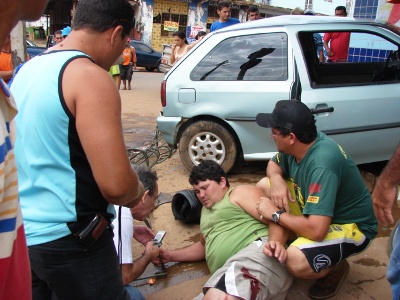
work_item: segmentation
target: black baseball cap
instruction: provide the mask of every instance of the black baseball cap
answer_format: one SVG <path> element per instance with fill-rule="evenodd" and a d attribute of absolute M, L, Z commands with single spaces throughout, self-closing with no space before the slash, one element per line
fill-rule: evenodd
<path fill-rule="evenodd" d="M 314 116 L 308 107 L 303 103 L 296 100 L 282 100 L 277 102 L 275 107 L 272 113 L 259 113 L 256 117 L 256 122 L 259 126 L 269 128 L 282 128 L 290 130 L 292 132 L 303 132 L 311 130 L 315 130 L 315 120 Z"/>

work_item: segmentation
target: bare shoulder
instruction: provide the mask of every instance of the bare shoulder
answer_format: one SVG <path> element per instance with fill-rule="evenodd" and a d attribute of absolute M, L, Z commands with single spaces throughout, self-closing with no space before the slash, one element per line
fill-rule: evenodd
<path fill-rule="evenodd" d="M 97 102 L 101 99 L 115 99 L 115 100 L 119 99 L 115 85 L 109 73 L 89 59 L 85 58 L 78 58 L 73 61 L 66 67 L 63 78 L 62 84 L 63 94 L 66 100 L 71 99 L 79 100 L 80 98 L 84 98 L 86 102 Z"/>
<path fill-rule="evenodd" d="M 84 80 L 85 82 L 94 78 L 98 80 L 105 80 L 108 82 L 112 83 L 111 77 L 108 72 L 88 58 L 82 57 L 83 58 L 78 58 L 70 62 L 68 66 L 66 67 L 64 75 L 69 78 L 69 77 L 73 77 L 77 81 L 78 78 Z M 91 84 L 102 85 L 95 81 Z M 78 84 L 79 82 L 74 82 Z"/>
<path fill-rule="evenodd" d="M 238 204 L 242 201 L 248 201 L 251 199 L 257 200 L 258 201 L 260 197 L 263 197 L 263 193 L 261 189 L 260 189 L 254 185 L 239 185 L 233 189 L 230 195 L 230 200 L 235 203 L 239 203 Z"/>

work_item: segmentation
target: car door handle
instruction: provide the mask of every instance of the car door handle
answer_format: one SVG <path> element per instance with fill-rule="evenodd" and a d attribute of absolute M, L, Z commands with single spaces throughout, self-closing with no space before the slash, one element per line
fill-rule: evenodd
<path fill-rule="evenodd" d="M 310 109 L 313 114 L 324 113 L 329 112 L 333 112 L 334 110 L 334 108 L 332 107 L 327 107 L 323 108 L 320 108 Z"/>

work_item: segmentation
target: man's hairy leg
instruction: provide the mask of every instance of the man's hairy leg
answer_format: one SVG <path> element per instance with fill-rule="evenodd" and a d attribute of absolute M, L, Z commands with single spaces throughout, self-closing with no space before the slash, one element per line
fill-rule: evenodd
<path fill-rule="evenodd" d="M 241 298 L 234 296 L 228 294 L 218 289 L 214 288 L 210 288 L 206 293 L 203 299 L 204 300 L 240 300 Z"/>

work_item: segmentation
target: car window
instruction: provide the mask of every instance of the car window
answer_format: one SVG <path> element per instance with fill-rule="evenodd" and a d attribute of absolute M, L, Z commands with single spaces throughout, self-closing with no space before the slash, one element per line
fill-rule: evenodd
<path fill-rule="evenodd" d="M 300 32 L 299 35 L 300 44 L 305 58 L 312 87 L 317 88 L 327 86 L 360 85 L 386 83 L 399 81 L 400 75 L 399 45 L 374 33 L 368 32 L 344 32 L 350 35 L 349 41 L 346 45 L 344 57 L 343 61 L 331 62 L 327 62 L 331 57 L 324 50 L 325 62 L 321 63 L 319 62 L 317 46 L 312 37 L 314 33 L 306 32 Z M 330 34 L 329 37 L 336 33 L 328 32 L 326 33 L 319 33 L 323 38 L 326 34 Z M 331 40 L 329 40 L 327 45 L 331 46 Z"/>
<path fill-rule="evenodd" d="M 151 51 L 150 47 L 147 46 L 147 45 L 139 43 L 133 43 L 133 46 L 136 50 L 145 52 L 150 53 L 151 53 Z"/>
<path fill-rule="evenodd" d="M 270 33 L 268 34 L 262 34 L 241 36 L 229 38 L 222 41 L 201 60 L 193 70 L 190 75 L 191 80 L 220 81 L 235 81 L 239 80 L 250 81 L 282 81 L 287 80 L 288 76 L 287 63 L 287 35 L 284 33 Z"/>

